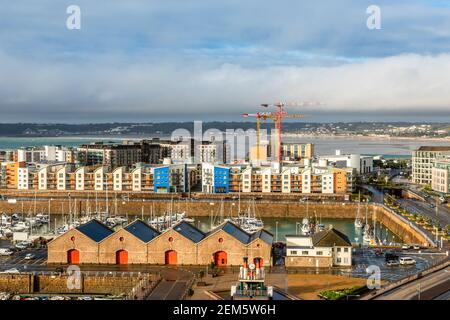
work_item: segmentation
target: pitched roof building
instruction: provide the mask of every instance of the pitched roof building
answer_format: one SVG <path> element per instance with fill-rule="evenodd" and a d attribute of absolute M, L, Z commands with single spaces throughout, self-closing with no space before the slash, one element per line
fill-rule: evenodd
<path fill-rule="evenodd" d="M 286 250 L 285 265 L 288 267 L 317 267 L 352 266 L 352 245 L 348 237 L 337 229 L 332 228 L 330 229 L 316 233 L 312 236 L 290 235 L 286 235 Z"/>
<path fill-rule="evenodd" d="M 232 222 L 225 222 L 216 228 L 206 233 L 189 223 L 183 221 L 164 231 L 159 232 L 144 222 L 138 219 L 115 232 L 97 220 L 92 220 L 85 224 L 69 231 L 51 241 L 48 245 L 48 263 L 81 264 L 85 263 L 106 264 L 150 264 L 183 265 L 206 265 L 212 262 L 219 266 L 232 265 L 240 265 L 243 257 L 248 257 L 250 261 L 258 258 L 268 266 L 271 262 L 271 250 L 273 239 L 273 235 L 264 229 L 252 234 L 246 232 Z"/>

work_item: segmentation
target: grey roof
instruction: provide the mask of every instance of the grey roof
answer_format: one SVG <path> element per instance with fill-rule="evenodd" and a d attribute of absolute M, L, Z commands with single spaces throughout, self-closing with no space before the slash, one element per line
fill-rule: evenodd
<path fill-rule="evenodd" d="M 173 229 L 185 237 L 196 243 L 200 241 L 204 238 L 205 238 L 205 234 L 197 228 L 191 224 L 184 221 L 183 221 L 173 227 Z"/>
<path fill-rule="evenodd" d="M 207 235 L 208 236 L 213 233 L 219 230 L 222 230 L 230 235 L 239 241 L 244 244 L 248 244 L 258 238 L 261 238 L 265 242 L 272 245 L 273 241 L 273 235 L 269 232 L 263 229 L 250 234 L 245 231 L 236 224 L 230 221 L 226 221 L 220 225 L 216 228 L 210 231 Z"/>
<path fill-rule="evenodd" d="M 250 235 L 235 224 L 228 221 L 220 227 L 221 229 L 229 234 L 241 242 L 245 244 L 248 244 L 251 240 L 251 235 Z"/>
<path fill-rule="evenodd" d="M 317 247 L 321 247 L 344 246 L 352 246 L 352 245 L 349 239 L 346 235 L 339 231 L 333 228 L 329 230 L 326 230 L 316 233 L 312 236 L 312 241 L 314 246 Z"/>
<path fill-rule="evenodd" d="M 79 231 L 87 236 L 93 240 L 97 242 L 99 242 L 113 233 L 114 231 L 102 223 L 95 219 L 93 219 L 88 222 L 76 228 Z"/>
<path fill-rule="evenodd" d="M 273 234 L 264 229 L 262 229 L 250 235 L 249 243 L 250 242 L 251 242 L 258 238 L 270 245 L 272 245 L 273 241 Z"/>
<path fill-rule="evenodd" d="M 126 230 L 141 240 L 146 243 L 150 241 L 159 235 L 160 233 L 156 230 L 143 221 L 138 219 L 133 222 L 124 228 Z"/>

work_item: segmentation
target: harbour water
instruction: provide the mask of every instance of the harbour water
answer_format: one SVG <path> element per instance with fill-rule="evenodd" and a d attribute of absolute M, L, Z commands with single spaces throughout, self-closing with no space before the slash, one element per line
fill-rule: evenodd
<path fill-rule="evenodd" d="M 264 224 L 264 228 L 273 234 L 275 241 L 285 241 L 285 235 L 292 235 L 301 234 L 301 225 L 302 219 L 290 218 L 262 218 Z M 353 219 L 335 219 L 325 218 L 321 221 L 327 228 L 331 226 L 336 229 L 347 235 L 349 239 L 352 243 L 359 244 L 363 244 L 363 236 L 361 228 L 357 229 L 355 228 Z M 377 235 L 381 235 L 381 239 L 386 239 L 386 243 L 397 243 L 401 241 L 398 237 L 385 227 L 380 228 L 379 224 L 377 224 L 376 232 Z M 210 217 L 195 217 L 195 224 L 201 231 L 209 231 L 211 227 Z"/>

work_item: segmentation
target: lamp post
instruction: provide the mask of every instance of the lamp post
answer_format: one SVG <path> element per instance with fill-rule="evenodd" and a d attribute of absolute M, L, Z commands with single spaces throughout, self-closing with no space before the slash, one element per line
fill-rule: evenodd
<path fill-rule="evenodd" d="M 275 239 L 277 243 L 278 241 L 278 221 L 276 221 L 276 226 Z"/>

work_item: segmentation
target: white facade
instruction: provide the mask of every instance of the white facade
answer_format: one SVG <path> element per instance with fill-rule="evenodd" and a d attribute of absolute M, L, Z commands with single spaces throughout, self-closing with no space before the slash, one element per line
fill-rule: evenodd
<path fill-rule="evenodd" d="M 56 171 L 56 184 L 57 190 L 69 190 L 70 188 L 70 176 L 68 173 L 69 171 L 67 166 L 64 166 L 62 167 Z"/>
<path fill-rule="evenodd" d="M 122 191 L 123 187 L 123 181 L 125 168 L 124 167 L 120 167 L 116 169 L 115 169 L 112 174 L 113 178 L 113 190 L 116 191 Z"/>
<path fill-rule="evenodd" d="M 34 168 L 30 167 L 20 167 L 18 168 L 17 185 L 17 189 L 22 190 L 27 190 L 31 188 L 32 184 L 32 171 L 34 171 Z"/>
<path fill-rule="evenodd" d="M 332 173 L 322 174 L 322 193 L 329 194 L 335 193 L 334 192 L 334 174 Z"/>
<path fill-rule="evenodd" d="M 82 168 L 78 168 L 75 172 L 75 179 L 76 183 L 75 188 L 77 190 L 85 190 L 85 181 L 86 167 L 80 167 Z"/>
<path fill-rule="evenodd" d="M 319 162 L 319 166 L 324 166 L 325 162 L 324 161 L 326 160 L 327 165 L 331 163 L 337 168 L 342 168 L 346 167 L 355 169 L 358 174 L 365 174 L 373 172 L 373 156 L 362 156 L 358 154 L 341 154 L 340 150 L 336 150 L 336 155 L 327 155 L 319 156 L 318 160 Z"/>

